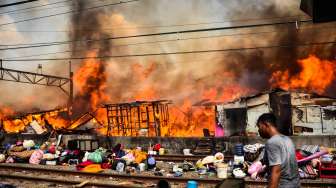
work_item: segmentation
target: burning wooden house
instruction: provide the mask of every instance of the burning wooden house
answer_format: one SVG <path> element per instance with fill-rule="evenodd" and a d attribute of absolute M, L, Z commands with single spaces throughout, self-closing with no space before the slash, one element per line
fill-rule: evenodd
<path fill-rule="evenodd" d="M 8 116 L 1 118 L 1 128 L 5 131 L 9 133 L 17 133 L 21 132 L 33 134 L 40 134 L 54 130 L 63 129 L 67 124 L 67 120 L 68 112 L 67 108 L 61 108 L 45 111 L 39 111 L 23 114 L 24 113 L 18 114 L 12 114 Z"/>
<path fill-rule="evenodd" d="M 273 112 L 277 117 L 279 131 L 287 135 L 329 135 L 336 134 L 336 99 L 315 94 L 311 94 L 294 91 L 287 91 L 279 89 L 274 90 L 251 96 L 240 98 L 234 101 L 222 104 L 216 106 L 216 115 L 218 124 L 223 128 L 224 134 L 226 136 L 246 134 L 244 133 L 257 135 L 256 119 L 263 113 Z"/>
<path fill-rule="evenodd" d="M 11 133 L 21 133 L 40 134 L 53 131 L 64 134 L 73 134 L 98 133 L 109 136 L 161 136 L 161 128 L 168 127 L 169 121 L 169 111 L 168 106 L 172 102 L 167 100 L 161 100 L 159 101 L 138 101 L 127 103 L 106 104 L 94 112 L 87 112 L 75 119 L 71 120 L 69 118 L 67 109 L 46 111 L 27 114 L 19 116 L 8 117 L 1 122 L 2 126 L 5 131 Z"/>
<path fill-rule="evenodd" d="M 169 112 L 168 105 L 171 104 L 171 101 L 165 100 L 160 100 L 158 101 L 139 101 L 128 103 L 106 104 L 105 106 L 107 114 L 108 126 L 107 133 L 112 135 L 125 136 L 161 136 L 161 127 L 167 127 L 169 122 Z"/>

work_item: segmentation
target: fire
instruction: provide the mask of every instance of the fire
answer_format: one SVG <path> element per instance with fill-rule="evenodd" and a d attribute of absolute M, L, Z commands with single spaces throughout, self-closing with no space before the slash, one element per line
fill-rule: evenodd
<path fill-rule="evenodd" d="M 74 102 L 80 102 L 79 109 L 73 109 L 76 110 L 81 110 L 81 105 L 85 106 L 89 105 L 88 110 L 94 111 L 103 101 L 109 100 L 109 96 L 105 94 L 104 90 L 106 89 L 106 82 L 105 65 L 101 62 L 94 58 L 88 59 L 82 63 L 81 67 L 78 69 L 74 75 L 74 85 L 78 92 L 76 97 L 80 99 Z M 90 51 L 87 55 L 87 57 L 97 57 L 97 51 Z M 87 105 L 87 99 L 89 102 Z"/>
<path fill-rule="evenodd" d="M 204 103 L 201 102 L 195 106 L 192 101 L 188 99 L 184 99 L 181 104 L 174 104 L 170 109 L 170 123 L 168 128 L 166 131 L 167 136 L 187 137 L 194 136 L 203 136 L 203 129 L 209 129 L 210 133 L 214 134 L 215 128 L 215 110 L 214 105 L 218 102 L 223 102 L 234 99 L 241 96 L 246 94 L 252 91 L 251 89 L 242 87 L 237 84 L 231 84 L 233 85 L 228 85 L 223 89 L 218 89 L 218 87 L 213 87 L 202 91 L 200 101 L 204 101 Z"/>
<path fill-rule="evenodd" d="M 100 127 L 97 128 L 97 132 L 103 135 L 107 135 L 107 126 L 105 126 L 108 122 L 107 123 L 107 119 L 106 117 L 107 113 L 105 108 L 100 108 L 94 113 L 95 117 L 99 122 L 100 123 L 104 125 L 104 126 Z"/>
<path fill-rule="evenodd" d="M 169 122 L 167 126 L 161 127 L 161 136 L 203 136 L 203 129 L 209 129 L 212 134 L 215 132 L 215 112 L 214 105 L 219 102 L 223 102 L 243 96 L 255 91 L 251 88 L 242 85 L 234 79 L 234 75 L 227 73 L 219 74 L 219 75 L 209 82 L 203 80 L 189 83 L 195 83 L 195 86 L 191 84 L 186 84 L 182 86 L 183 90 L 183 94 L 175 98 L 169 108 Z M 173 95 L 174 91 L 169 92 L 160 90 L 160 84 L 154 84 L 157 66 L 152 62 L 146 66 L 139 64 L 134 64 L 130 67 L 133 76 L 132 81 L 137 84 L 131 91 L 127 91 L 129 96 L 126 101 L 119 101 L 107 93 L 107 75 L 105 69 L 105 63 L 93 58 L 83 61 L 74 75 L 74 85 L 77 91 L 73 109 L 79 115 L 89 112 L 95 117 L 95 122 L 104 126 L 97 127 L 97 132 L 104 135 L 107 135 L 107 112 L 101 105 L 110 101 L 121 102 L 131 102 L 135 101 L 169 99 L 169 95 L 174 99 Z M 311 54 L 307 59 L 298 60 L 298 65 L 302 68 L 298 74 L 290 75 L 290 71 L 277 71 L 272 74 L 271 82 L 273 87 L 280 87 L 286 89 L 306 89 L 322 93 L 328 88 L 335 78 L 336 65 L 336 61 L 321 60 Z M 31 121 L 36 120 L 43 127 L 50 125 L 57 130 L 77 127 L 80 123 L 71 125 L 67 118 L 58 111 L 53 111 L 45 113 L 29 115 L 23 118 L 10 120 L 3 118 L 15 114 L 10 108 L 2 108 L 0 114 L 0 118 L 4 120 L 2 125 L 7 132 L 21 132 Z M 97 56 L 97 51 L 90 51 L 86 57 L 93 57 Z M 181 92 L 181 90 L 176 90 L 176 92 Z M 222 81 L 224 77 L 226 81 Z"/>
<path fill-rule="evenodd" d="M 18 132 L 19 132 L 24 129 L 25 126 L 22 121 L 18 120 L 13 120 L 15 121 L 9 120 L 7 120 L 7 117 L 10 116 L 14 115 L 15 113 L 11 108 L 7 107 L 2 107 L 0 111 L 0 119 L 2 122 L 3 129 L 7 132 L 13 132 L 11 133 Z"/>
<path fill-rule="evenodd" d="M 98 61 L 94 58 L 82 62 L 81 67 L 75 72 L 74 77 L 74 85 L 77 90 L 77 94 L 75 98 L 73 111 L 79 115 L 86 112 L 90 111 L 92 112 L 99 108 L 103 101 L 109 100 L 109 96 L 105 94 L 106 82 L 105 65 L 103 65 L 103 62 Z M 31 114 L 15 119 L 4 119 L 15 114 L 11 108 L 2 108 L 0 114 L 0 118 L 5 120 L 3 122 L 3 126 L 6 132 L 19 132 L 24 131 L 26 127 L 34 120 L 42 127 L 45 128 L 46 124 L 51 125 L 53 129 L 58 130 L 67 128 L 71 125 L 67 116 L 68 110 L 66 109 L 50 111 L 51 112 L 44 112 L 40 114 Z M 100 111 L 99 109 L 97 115 L 101 122 L 105 121 L 102 114 L 107 115 Z M 87 57 L 93 57 L 97 56 L 97 51 L 90 51 L 87 55 Z M 63 115 L 60 115 L 63 111 Z"/>
<path fill-rule="evenodd" d="M 64 118 L 60 117 L 47 114 L 46 113 L 45 118 L 52 127 L 56 130 L 64 129 L 65 128 L 69 125 L 69 121 Z"/>
<path fill-rule="evenodd" d="M 67 113 L 67 109 L 66 108 L 54 110 L 51 111 L 32 114 L 24 115 L 20 117 L 18 117 L 10 118 L 15 114 L 13 110 L 9 108 L 3 108 L 0 113 L 0 117 L 3 121 L 3 127 L 5 131 L 11 133 L 15 133 L 24 131 L 31 122 L 36 121 L 41 127 L 41 128 L 46 130 L 46 126 L 50 125 L 53 129 L 57 130 L 65 128 L 69 124 L 68 120 L 65 119 L 61 114 Z"/>
<path fill-rule="evenodd" d="M 212 132 L 214 132 L 215 115 L 213 107 L 204 107 L 196 106 L 198 107 L 193 106 L 190 100 L 186 99 L 181 105 L 177 106 L 175 105 L 170 108 L 170 123 L 168 127 L 163 134 L 163 136 L 173 136 L 182 137 L 199 136 L 203 135 L 203 129 L 208 129 Z"/>
<path fill-rule="evenodd" d="M 323 94 L 327 88 L 328 88 L 335 78 L 336 65 L 336 61 L 321 60 L 314 55 L 310 55 L 307 59 L 298 60 L 298 63 L 301 68 L 301 72 L 294 75 L 290 75 L 288 70 L 284 71 L 278 71 L 274 72 L 270 81 L 273 87 L 280 87 L 287 90 L 290 89 L 305 89 L 313 91 L 318 93 Z"/>
<path fill-rule="evenodd" d="M 15 112 L 11 109 L 13 108 L 7 107 L 3 107 L 1 108 L 0 109 L 0 119 L 4 119 L 5 118 L 8 116 L 14 115 Z"/>
<path fill-rule="evenodd" d="M 234 84 L 225 85 L 224 88 L 225 89 L 220 90 L 214 87 L 207 90 L 203 91 L 202 95 L 202 99 L 206 99 L 213 102 L 220 101 L 218 102 L 223 102 L 235 99 L 248 94 L 254 92 L 254 90 L 250 88 L 239 86 L 238 82 Z"/>
<path fill-rule="evenodd" d="M 23 121 L 19 119 L 14 119 L 16 120 L 7 120 L 3 121 L 3 127 L 6 132 L 11 133 L 16 133 L 20 132 L 24 130 L 26 126 L 23 122 Z"/>

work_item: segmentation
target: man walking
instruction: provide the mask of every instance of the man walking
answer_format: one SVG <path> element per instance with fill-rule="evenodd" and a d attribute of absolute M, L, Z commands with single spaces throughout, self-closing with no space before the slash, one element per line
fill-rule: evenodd
<path fill-rule="evenodd" d="M 280 188 L 295 188 L 300 187 L 300 181 L 298 171 L 298 167 L 295 154 L 295 147 L 293 143 L 290 138 L 279 133 L 276 127 L 276 118 L 274 114 L 270 113 L 265 113 L 260 116 L 257 121 L 257 125 L 259 129 L 259 133 L 262 138 L 268 139 L 265 145 L 265 159 L 268 171 L 269 178 L 268 187 L 273 188 L 279 187 Z"/>

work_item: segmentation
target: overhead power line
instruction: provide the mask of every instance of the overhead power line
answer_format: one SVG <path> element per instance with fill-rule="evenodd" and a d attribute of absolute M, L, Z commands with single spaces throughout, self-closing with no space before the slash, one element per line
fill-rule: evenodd
<path fill-rule="evenodd" d="M 45 18 L 48 18 L 56 16 L 63 15 L 71 13 L 78 13 L 82 11 L 89 11 L 91 10 L 100 8 L 110 6 L 122 4 L 134 2 L 140 0 L 130 0 L 128 1 L 121 1 L 117 3 L 106 4 L 97 6 L 89 7 L 84 9 L 78 10 L 72 10 L 65 12 L 53 14 L 37 17 L 27 19 L 19 20 L 11 22 L 7 22 L 7 23 L 0 24 L 0 27 L 3 26 L 19 23 L 30 21 L 37 20 Z"/>
<path fill-rule="evenodd" d="M 261 35 L 273 33 L 282 32 L 283 31 L 273 30 L 271 31 L 265 31 L 255 32 L 241 33 L 223 34 L 206 36 L 200 37 L 196 37 L 180 38 L 176 39 L 160 40 L 151 41 L 143 42 L 131 43 L 115 45 L 111 45 L 110 47 L 112 48 L 121 47 L 134 46 L 146 44 L 153 44 L 158 43 L 173 42 L 184 41 L 188 40 L 201 39 L 216 38 L 230 36 L 244 36 L 257 35 Z M 59 53 L 65 54 L 63 53 L 78 52 L 87 51 L 87 49 L 81 49 L 77 50 L 67 50 L 54 52 L 46 53 L 42 53 L 30 55 L 11 57 L 6 59 L 16 59 L 21 58 L 34 57 L 46 55 L 61 54 Z M 327 27 L 315 28 L 309 27 L 307 28 L 300 28 L 299 31 L 302 31 L 302 29 L 318 29 L 323 30 L 333 28 L 335 27 Z M 92 48 L 89 50 L 98 50 L 101 48 Z"/>
<path fill-rule="evenodd" d="M 120 26 L 125 24 L 112 25 L 113 28 L 101 28 L 100 30 L 104 31 L 123 30 L 145 29 L 155 28 L 159 28 L 180 27 L 190 26 L 205 25 L 216 24 L 227 23 L 238 22 L 255 21 L 268 20 L 272 20 L 287 19 L 294 18 L 298 19 L 302 17 L 304 18 L 307 16 L 299 15 L 292 15 L 294 16 L 279 17 L 261 18 L 257 18 L 237 19 L 228 19 L 220 21 L 205 22 L 187 23 L 179 24 L 159 25 L 143 25 L 130 27 L 117 27 Z M 0 29 L 0 31 L 13 32 L 18 32 L 37 33 L 53 33 L 72 32 L 69 30 L 8 30 Z M 81 29 L 79 29 L 82 31 L 91 31 L 95 29 Z M 118 26 L 116 27 L 113 26 Z"/>
<path fill-rule="evenodd" d="M 25 8 L 13 10 L 4 12 L 1 12 L 0 15 L 9 14 L 16 14 L 18 12 L 25 10 L 29 10 L 42 7 L 47 6 L 48 6 L 61 3 L 65 3 L 73 0 L 63 0 L 65 1 L 60 1 L 52 3 L 45 4 L 41 5 L 33 6 Z"/>
<path fill-rule="evenodd" d="M 156 53 L 136 54 L 118 55 L 114 55 L 86 57 L 76 57 L 60 58 L 56 58 L 34 59 L 4 59 L 1 61 L 14 62 L 19 62 L 38 61 L 54 61 L 75 60 L 96 59 L 104 59 L 109 58 L 107 59 L 118 58 L 129 58 L 134 57 L 155 56 L 176 55 L 192 54 L 199 53 L 205 53 L 226 52 L 240 51 L 253 50 L 267 49 L 276 48 L 289 48 L 305 46 L 312 46 L 321 45 L 336 44 L 336 41 L 329 41 L 327 42 L 314 42 L 312 43 L 294 44 L 277 45 L 265 46 L 254 47 L 238 48 L 220 49 L 208 50 L 188 51 L 172 52 Z"/>
<path fill-rule="evenodd" d="M 12 50 L 29 48 L 33 48 L 51 46 L 59 45 L 77 42 L 95 42 L 107 40 L 126 39 L 131 38 L 144 37 L 155 36 L 170 35 L 177 34 L 175 35 L 190 33 L 213 31 L 232 29 L 238 29 L 255 27 L 272 26 L 289 24 L 293 24 L 297 23 L 297 21 L 287 21 L 285 22 L 281 22 L 265 23 L 259 24 L 243 25 L 231 26 L 223 27 L 219 27 L 200 29 L 183 30 L 175 31 L 163 32 L 155 33 L 151 33 L 135 35 L 123 36 L 111 37 L 100 39 L 94 39 L 76 40 L 62 41 L 46 43 L 42 43 L 13 45 L 2 45 L 5 46 L 11 46 L 13 47 L 4 48 L 0 48 L 0 51 L 7 50 Z M 311 22 L 313 20 L 302 20 L 298 22 Z M 28 45 L 30 46 L 25 46 Z"/>
<path fill-rule="evenodd" d="M 23 1 L 12 3 L 0 5 L 0 8 L 12 6 L 24 4 L 36 1 L 39 1 L 37 0 L 25 0 L 27 1 Z"/>

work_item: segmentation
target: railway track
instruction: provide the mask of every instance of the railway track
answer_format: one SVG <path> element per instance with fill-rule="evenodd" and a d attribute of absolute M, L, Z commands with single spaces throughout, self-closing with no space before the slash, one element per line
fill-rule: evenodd
<path fill-rule="evenodd" d="M 38 181 L 51 182 L 70 185 L 77 185 L 85 183 L 84 187 L 85 186 L 108 187 L 147 187 L 151 186 L 156 183 L 160 180 L 165 180 L 171 183 L 176 185 L 180 184 L 184 185 L 190 180 L 194 180 L 205 187 L 214 187 L 218 184 L 222 182 L 223 180 L 216 178 L 195 178 L 175 177 L 155 176 L 151 175 L 131 174 L 132 175 L 113 173 L 104 173 L 106 172 L 98 173 L 82 172 L 78 171 L 61 169 L 49 168 L 45 168 L 45 166 L 39 165 L 34 166 L 30 165 L 16 164 L 0 164 L 0 177 L 7 179 L 17 179 L 29 181 Z M 124 185 L 120 183 L 130 182 L 130 184 Z"/>
<path fill-rule="evenodd" d="M 22 182 L 23 181 L 39 182 L 56 183 L 64 186 L 62 187 L 98 187 L 96 188 L 105 187 L 118 187 L 122 188 L 127 187 L 131 188 L 146 187 L 152 187 L 160 180 L 166 180 L 175 188 L 185 187 L 187 181 L 194 180 L 198 182 L 200 188 L 210 187 L 214 187 L 218 184 L 227 185 L 231 185 L 230 182 L 244 181 L 244 186 L 248 188 L 263 187 L 267 186 L 267 181 L 255 181 L 245 177 L 245 180 L 229 179 L 223 180 L 216 178 L 191 178 L 177 177 L 179 178 L 171 177 L 157 176 L 134 174 L 130 175 L 124 174 L 109 173 L 105 172 L 101 173 L 93 173 L 74 171 L 75 170 L 48 168 L 51 166 L 39 165 L 17 164 L 0 164 L 0 180 L 14 180 Z M 331 179 L 320 179 L 318 180 L 301 180 L 301 187 L 336 187 L 336 182 Z M 34 188 L 39 186 L 33 186 Z"/>

